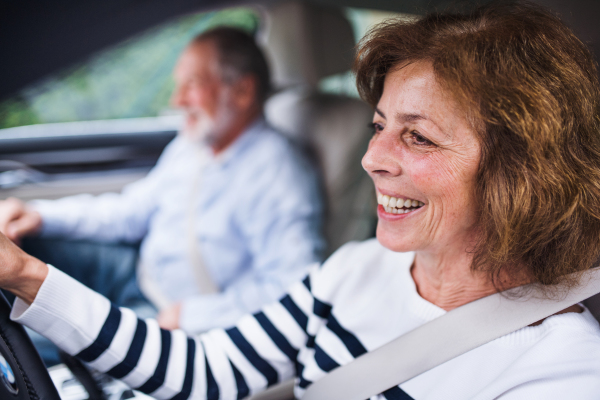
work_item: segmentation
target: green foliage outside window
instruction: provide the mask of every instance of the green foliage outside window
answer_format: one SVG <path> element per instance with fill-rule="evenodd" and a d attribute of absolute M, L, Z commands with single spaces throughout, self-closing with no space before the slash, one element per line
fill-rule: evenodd
<path fill-rule="evenodd" d="M 18 95 L 0 103 L 0 129 L 24 125 L 43 123 L 155 116 L 168 108 L 169 98 L 174 85 L 171 74 L 177 58 L 187 43 L 197 34 L 212 27 L 223 25 L 238 27 L 248 32 L 255 32 L 259 23 L 257 14 L 249 8 L 236 8 L 187 16 L 160 26 L 92 56 L 80 64 L 22 90 Z"/>

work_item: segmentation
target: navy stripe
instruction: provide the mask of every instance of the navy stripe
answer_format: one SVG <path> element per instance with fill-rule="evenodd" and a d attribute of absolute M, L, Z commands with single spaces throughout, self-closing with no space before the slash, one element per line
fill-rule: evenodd
<path fill-rule="evenodd" d="M 246 340 L 238 329 L 236 327 L 225 330 L 233 342 L 256 369 L 261 372 L 266 379 L 269 386 L 277 383 L 278 379 L 277 371 L 265 360 L 259 356 L 259 355 L 249 342 Z"/>
<path fill-rule="evenodd" d="M 135 389 L 145 393 L 150 393 L 159 388 L 164 382 L 170 353 L 171 341 L 171 332 L 161 329 L 161 353 L 158 364 L 152 377 L 151 377 L 141 386 Z"/>
<path fill-rule="evenodd" d="M 178 394 L 174 396 L 171 400 L 184 400 L 188 399 L 191 394 L 192 390 L 194 374 L 195 359 L 196 347 L 196 342 L 191 338 L 187 338 L 187 352 L 186 371 L 182 389 Z"/>
<path fill-rule="evenodd" d="M 308 348 L 313 348 L 315 343 L 315 337 L 314 335 L 310 335 L 307 337 L 306 346 Z"/>
<path fill-rule="evenodd" d="M 367 352 L 366 348 L 362 344 L 351 332 L 342 327 L 335 317 L 331 314 L 328 319 L 327 326 L 333 333 L 340 338 L 346 347 L 353 356 L 355 358 Z"/>
<path fill-rule="evenodd" d="M 304 365 L 301 363 L 297 361 L 296 360 L 295 367 L 296 371 L 295 375 L 296 377 L 300 377 L 301 376 L 304 369 Z"/>
<path fill-rule="evenodd" d="M 237 389 L 238 393 L 237 398 L 239 400 L 244 398 L 248 396 L 249 394 L 249 388 L 244 378 L 237 368 L 234 365 L 230 360 L 230 364 L 233 371 L 236 382 Z"/>
<path fill-rule="evenodd" d="M 311 291 L 311 286 L 310 277 L 308 274 L 303 281 L 302 281 L 306 288 L 310 291 Z"/>
<path fill-rule="evenodd" d="M 307 330 L 308 318 L 302 311 L 293 301 L 290 296 L 291 295 L 286 295 L 279 301 L 287 310 L 306 333 Z"/>
<path fill-rule="evenodd" d="M 213 375 L 207 358 L 205 358 L 206 373 L 207 387 L 207 399 L 220 399 L 220 394 L 218 385 Z"/>
<path fill-rule="evenodd" d="M 132 371 L 138 364 L 146 338 L 147 332 L 147 325 L 143 320 L 137 319 L 137 326 L 132 341 L 126 356 L 122 362 L 118 364 L 106 373 L 120 380 Z"/>
<path fill-rule="evenodd" d="M 326 318 L 330 315 L 332 307 L 332 306 L 321 301 L 316 298 L 314 298 L 314 303 L 313 310 L 314 314 L 322 318 Z"/>
<path fill-rule="evenodd" d="M 382 393 L 382 394 L 386 399 L 391 400 L 414 400 L 414 399 L 401 389 L 397 386 L 396 386 L 389 389 Z"/>
<path fill-rule="evenodd" d="M 88 347 L 75 356 L 86 362 L 91 362 L 97 359 L 110 345 L 115 335 L 121 320 L 121 311 L 116 307 L 112 305 L 111 306 L 108 316 L 95 341 Z"/>
<path fill-rule="evenodd" d="M 305 379 L 302 377 L 300 377 L 299 383 L 299 387 L 303 389 L 305 389 L 309 386 L 312 385 L 313 382 Z"/>
<path fill-rule="evenodd" d="M 314 358 L 317 364 L 322 371 L 328 372 L 340 366 L 339 364 L 333 360 L 330 356 L 326 354 L 324 350 L 317 345 L 315 345 L 315 351 Z"/>
<path fill-rule="evenodd" d="M 276 328 L 266 316 L 263 312 L 257 312 L 254 316 L 259 323 L 263 329 L 269 336 L 277 346 L 291 361 L 296 362 L 298 353 L 298 350 L 294 348 L 280 331 L 276 329 Z"/>

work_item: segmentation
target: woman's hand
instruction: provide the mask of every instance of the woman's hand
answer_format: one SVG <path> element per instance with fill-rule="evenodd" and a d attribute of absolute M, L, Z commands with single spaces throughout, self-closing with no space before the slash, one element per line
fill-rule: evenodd
<path fill-rule="evenodd" d="M 40 288 L 48 273 L 48 268 L 46 264 L 24 252 L 4 235 L 0 233 L 0 288 L 8 290 L 29 304 L 33 302 Z"/>

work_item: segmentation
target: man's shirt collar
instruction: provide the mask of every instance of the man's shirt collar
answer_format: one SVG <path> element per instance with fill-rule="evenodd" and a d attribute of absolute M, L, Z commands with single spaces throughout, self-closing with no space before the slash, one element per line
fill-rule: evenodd
<path fill-rule="evenodd" d="M 240 135 L 235 141 L 222 152 L 216 156 L 211 153 L 214 163 L 222 167 L 226 167 L 231 162 L 237 158 L 236 156 L 245 150 L 248 146 L 252 145 L 254 137 L 264 131 L 266 122 L 263 116 L 261 115 L 254 120 Z"/>

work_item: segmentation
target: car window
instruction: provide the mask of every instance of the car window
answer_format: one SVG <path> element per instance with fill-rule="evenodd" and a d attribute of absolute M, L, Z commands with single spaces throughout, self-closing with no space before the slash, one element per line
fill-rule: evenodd
<path fill-rule="evenodd" d="M 371 28 L 381 22 L 391 18 L 410 19 L 418 18 L 416 15 L 399 13 L 387 11 L 353 8 L 346 8 L 345 13 L 353 28 L 355 39 L 357 43 Z M 327 93 L 340 94 L 358 98 L 359 96 L 357 91 L 353 74 L 350 71 L 345 73 L 334 75 L 321 80 L 319 84 L 320 90 Z"/>
<path fill-rule="evenodd" d="M 184 47 L 193 36 L 216 25 L 236 26 L 248 32 L 254 32 L 259 26 L 259 14 L 251 8 L 233 8 L 214 12 L 197 13 L 170 21 L 96 54 L 78 64 L 25 88 L 16 95 L 0 103 L 0 129 L 33 124 L 158 116 L 168 108 L 168 102 L 174 84 L 171 75 L 176 60 Z"/>

